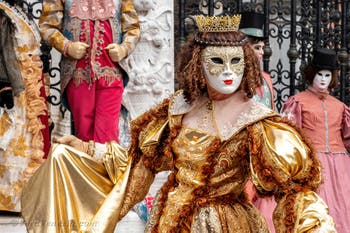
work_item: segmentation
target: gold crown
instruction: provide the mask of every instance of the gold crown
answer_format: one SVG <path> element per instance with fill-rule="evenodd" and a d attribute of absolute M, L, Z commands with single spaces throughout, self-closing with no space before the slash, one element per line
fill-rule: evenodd
<path fill-rule="evenodd" d="M 227 16 L 211 16 L 195 15 L 194 18 L 198 27 L 199 31 L 204 32 L 223 32 L 238 31 L 241 18 L 241 14 L 237 14 L 232 16 L 225 15 Z"/>

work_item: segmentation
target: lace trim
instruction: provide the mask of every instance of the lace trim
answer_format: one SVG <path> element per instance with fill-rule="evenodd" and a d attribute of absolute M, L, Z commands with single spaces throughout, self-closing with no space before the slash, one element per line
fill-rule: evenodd
<path fill-rule="evenodd" d="M 245 127 L 250 124 L 268 116 L 278 115 L 277 114 L 277 113 L 266 107 L 264 105 L 253 100 L 250 100 L 247 104 L 251 105 L 250 106 L 238 116 L 238 117 L 235 123 L 229 122 L 223 126 L 220 130 L 221 135 L 223 140 L 227 140 L 238 132 Z"/>
<path fill-rule="evenodd" d="M 84 70 L 80 68 L 76 69 L 73 74 L 74 78 L 74 83 L 76 86 L 80 85 L 83 80 L 90 84 L 94 81 L 98 80 L 101 78 L 105 78 L 107 84 L 111 84 L 114 80 L 122 80 L 122 74 L 120 70 L 114 67 L 99 67 L 96 74 L 95 75 L 93 80 L 91 80 L 90 75 L 90 71 L 88 68 Z"/>
<path fill-rule="evenodd" d="M 107 147 L 106 145 L 108 144 L 95 143 L 95 151 L 92 157 L 93 157 L 100 162 L 102 162 L 105 154 L 107 151 Z"/>
<path fill-rule="evenodd" d="M 192 105 L 188 104 L 185 100 L 183 93 L 183 91 L 182 90 L 175 93 L 169 104 L 169 111 L 170 115 L 178 115 L 183 114 L 187 112 L 191 109 Z"/>
<path fill-rule="evenodd" d="M 203 101 L 208 98 L 200 98 L 192 103 L 191 104 L 187 103 L 183 94 L 183 91 L 181 90 L 175 93 L 171 99 L 169 105 L 169 114 L 172 115 L 180 115 L 184 114 L 188 112 L 194 107 L 198 105 L 199 103 L 203 102 Z"/>
<path fill-rule="evenodd" d="M 69 13 L 72 18 L 74 17 L 86 20 L 86 19 L 97 20 L 104 20 L 113 17 L 116 13 L 116 6 L 113 0 L 73 0 L 71 8 Z"/>
<path fill-rule="evenodd" d="M 257 121 L 268 116 L 278 115 L 277 113 L 262 104 L 257 102 L 253 100 L 247 102 L 248 108 L 240 114 L 235 122 L 228 122 L 222 127 L 218 128 L 220 136 L 223 140 L 227 140 L 247 125 Z M 197 106 L 204 101 L 210 105 L 211 101 L 208 101 L 207 97 L 200 98 L 192 104 L 189 104 L 185 101 L 184 96 L 182 91 L 178 91 L 180 92 L 175 93 L 170 103 L 169 111 L 170 115 L 179 115 L 184 114 L 188 112 L 193 108 Z M 203 105 L 199 108 L 201 115 L 197 123 L 201 130 L 205 130 L 207 132 L 209 127 L 212 125 L 213 119 L 212 114 L 212 110 Z"/>

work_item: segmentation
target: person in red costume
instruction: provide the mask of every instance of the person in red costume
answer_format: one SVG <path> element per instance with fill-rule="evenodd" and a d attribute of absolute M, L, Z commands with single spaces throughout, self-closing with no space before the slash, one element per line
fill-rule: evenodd
<path fill-rule="evenodd" d="M 134 49 L 140 38 L 139 20 L 132 0 L 78 0 L 44 0 L 42 15 L 39 21 L 41 36 L 52 46 L 62 53 L 61 70 L 61 91 L 66 100 L 71 111 L 77 136 L 83 140 L 92 140 L 103 143 L 110 140 L 119 141 L 119 117 L 121 106 L 122 94 L 124 89 L 123 72 L 119 62 L 130 54 Z"/>
<path fill-rule="evenodd" d="M 304 79 L 308 85 L 307 89 L 291 97 L 286 101 L 282 112 L 297 124 L 311 140 L 316 151 L 322 166 L 323 179 L 323 183 L 320 188 L 319 193 L 328 205 L 330 213 L 336 224 L 336 230 L 340 233 L 344 233 L 349 232 L 350 226 L 350 203 L 349 199 L 350 189 L 350 175 L 349 171 L 350 163 L 350 107 L 329 94 L 329 91 L 336 87 L 339 68 L 337 61 L 337 53 L 333 50 L 322 48 L 318 48 L 315 53 L 313 60 L 306 68 L 304 72 Z"/>

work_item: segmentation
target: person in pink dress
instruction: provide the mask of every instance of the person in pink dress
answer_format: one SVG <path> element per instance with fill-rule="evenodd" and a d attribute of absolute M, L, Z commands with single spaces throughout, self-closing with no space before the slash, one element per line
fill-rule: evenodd
<path fill-rule="evenodd" d="M 349 153 L 350 149 L 350 107 L 329 94 L 329 91 L 336 86 L 338 70 L 337 56 L 335 51 L 323 48 L 319 48 L 314 55 L 313 61 L 305 68 L 304 77 L 309 87 L 305 90 L 289 98 L 286 102 L 283 109 L 283 114 L 287 116 L 297 124 L 311 140 L 316 151 L 322 166 L 323 183 L 320 188 L 319 193 L 328 205 L 330 213 L 335 222 L 338 233 L 348 233 L 350 228 L 350 157 Z"/>
<path fill-rule="evenodd" d="M 44 0 L 42 14 L 39 21 L 41 37 L 62 54 L 61 66 L 61 90 L 63 98 L 67 103 L 72 114 L 76 135 L 83 140 L 92 140 L 103 143 L 112 140 L 119 141 L 119 119 L 124 83 L 125 73 L 120 65 L 120 61 L 129 55 L 134 49 L 140 38 L 140 27 L 138 17 L 132 0 Z"/>
<path fill-rule="evenodd" d="M 261 75 L 262 85 L 256 88 L 256 93 L 253 97 L 254 100 L 263 104 L 269 108 L 275 111 L 274 98 L 274 93 L 272 81 L 270 75 L 262 69 L 262 60 L 263 60 L 265 41 L 269 38 L 264 35 L 263 29 L 265 20 L 265 15 L 260 13 L 252 12 L 243 12 L 241 21 L 240 26 L 240 31 L 247 35 L 248 43 L 254 52 L 260 63 L 261 69 Z M 254 187 L 252 182 L 250 180 L 247 185 L 245 190 L 256 207 L 258 208 L 265 218 L 268 224 L 269 230 L 273 233 L 275 232 L 272 215 L 274 210 L 277 205 L 273 197 L 268 197 L 264 198 L 259 196 Z"/>

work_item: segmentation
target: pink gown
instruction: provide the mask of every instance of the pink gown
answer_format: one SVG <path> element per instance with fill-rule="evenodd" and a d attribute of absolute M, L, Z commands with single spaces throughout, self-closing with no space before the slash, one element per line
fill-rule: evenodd
<path fill-rule="evenodd" d="M 250 181 L 247 185 L 246 191 L 251 200 L 253 200 L 253 203 L 259 210 L 265 218 L 271 233 L 275 233 L 275 230 L 272 217 L 275 208 L 277 204 L 274 199 L 274 197 L 265 197 L 265 198 L 257 196 L 256 191 L 251 182 Z M 253 98 L 257 101 L 272 109 L 275 110 L 274 99 L 274 91 L 271 76 L 267 73 L 262 70 L 263 82 L 264 84 L 256 89 L 256 94 Z"/>
<path fill-rule="evenodd" d="M 295 122 L 311 140 L 320 160 L 322 165 L 323 183 L 320 188 L 319 193 L 322 198 L 328 204 L 330 213 L 335 222 L 338 233 L 350 233 L 350 157 L 349 153 L 350 149 L 350 108 L 340 101 L 327 93 L 322 93 L 318 92 L 310 86 L 309 89 L 289 98 L 285 104 L 282 112 Z"/>

